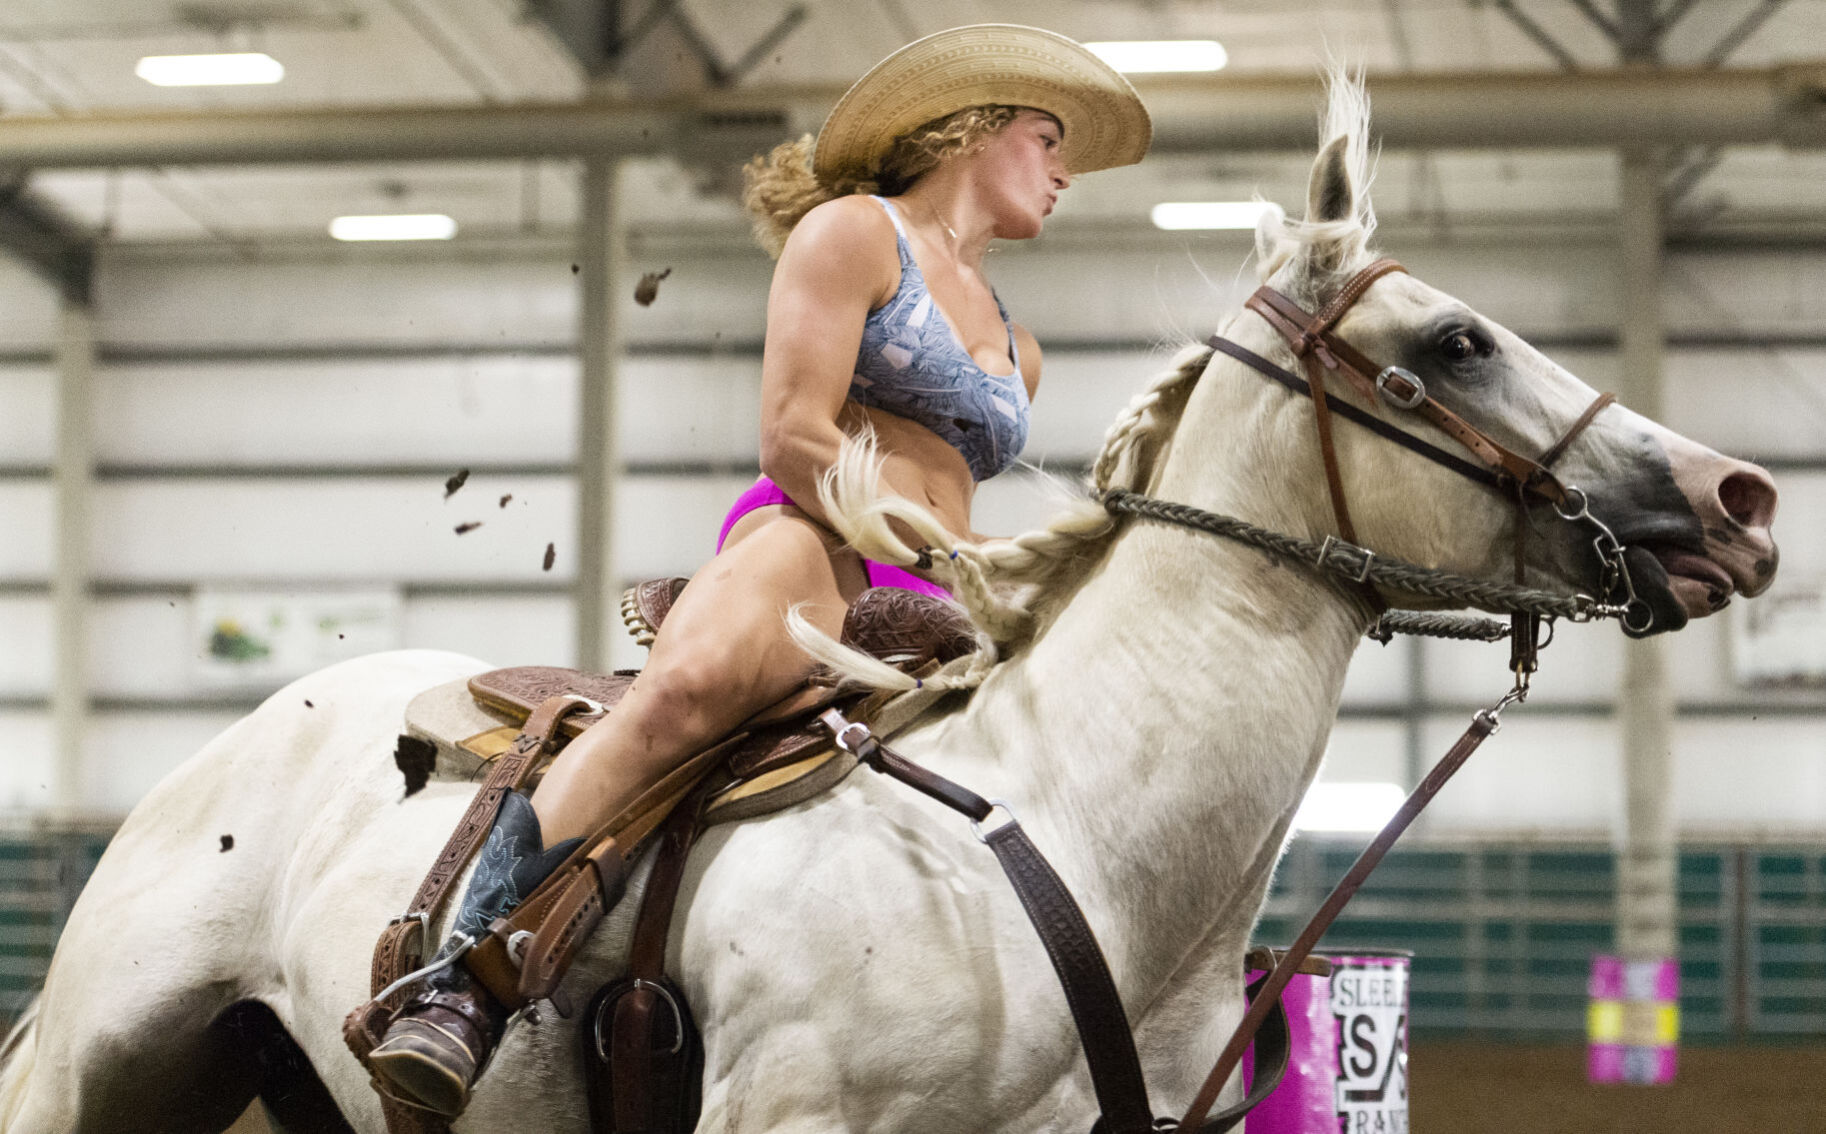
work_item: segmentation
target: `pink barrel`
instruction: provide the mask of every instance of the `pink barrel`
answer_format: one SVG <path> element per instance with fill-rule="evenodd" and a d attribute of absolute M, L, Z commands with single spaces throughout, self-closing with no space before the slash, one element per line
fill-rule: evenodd
<path fill-rule="evenodd" d="M 1398 950 L 1358 950 L 1346 955 L 1328 955 L 1334 971 L 1330 978 L 1296 974 L 1282 996 L 1289 1015 L 1291 1046 L 1289 1069 L 1280 1086 L 1247 1118 L 1247 1134 L 1405 1134 L 1408 1128 L 1407 1057 L 1408 982 L 1412 953 Z M 1253 1052 L 1244 1061 L 1245 1081 L 1253 1081 Z"/>

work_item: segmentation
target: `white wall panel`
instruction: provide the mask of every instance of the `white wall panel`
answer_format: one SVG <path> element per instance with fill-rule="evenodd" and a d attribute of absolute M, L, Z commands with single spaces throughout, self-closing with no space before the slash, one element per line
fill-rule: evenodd
<path fill-rule="evenodd" d="M 1406 727 L 1398 722 L 1376 721 L 1340 721 L 1332 732 L 1318 780 L 1322 782 L 1375 782 L 1396 783 L 1406 789 Z"/>
<path fill-rule="evenodd" d="M 574 619 L 568 595 L 475 597 L 447 596 L 416 598 L 405 603 L 403 645 L 410 648 L 444 649 L 473 656 L 494 667 L 537 664 L 566 666 L 574 664 Z"/>
<path fill-rule="evenodd" d="M 188 598 L 124 597 L 104 599 L 90 604 L 87 613 L 88 660 L 91 692 L 98 697 L 177 697 L 216 690 L 198 687 L 193 668 L 203 649 L 192 633 L 193 605 Z"/>
<path fill-rule="evenodd" d="M 290 478 L 114 481 L 97 486 L 93 535 L 95 572 L 110 580 L 189 581 L 565 581 L 575 573 L 574 488 L 567 477 L 492 477 L 479 474 L 447 501 L 440 483 L 395 477 L 326 481 Z M 619 494 L 614 527 L 619 575 L 629 577 L 690 572 L 713 554 L 716 531 L 728 507 L 751 481 L 744 476 L 650 476 L 627 478 Z M 550 573 L 541 571 L 546 543 L 556 544 L 556 561 Z M 480 520 L 484 526 L 459 537 L 456 524 Z M 0 484 L 0 518 L 6 515 L 6 484 Z M 504 509 L 496 501 L 510 491 L 514 497 Z"/>
<path fill-rule="evenodd" d="M 505 343 L 567 344 L 576 336 L 576 286 L 567 261 L 475 258 L 443 263 L 384 259 L 364 252 L 342 258 L 306 261 L 264 260 L 160 262 L 103 255 L 96 282 L 101 339 L 114 346 L 167 347 L 197 344 L 267 348 L 328 343 L 466 345 Z"/>
<path fill-rule="evenodd" d="M 96 577 L 118 582 L 568 581 L 575 571 L 574 489 L 565 477 L 492 477 L 479 474 L 452 500 L 443 501 L 441 483 L 395 477 L 323 481 L 308 478 L 141 480 L 107 481 L 96 488 L 92 536 Z M 720 520 L 751 479 L 746 476 L 665 476 L 628 477 L 620 491 L 615 519 L 618 575 L 624 579 L 691 572 L 712 556 Z M 0 579 L 44 580 L 50 568 L 50 492 L 42 483 L 0 481 L 0 567 Z M 556 544 L 555 568 L 546 574 L 541 566 L 546 543 Z M 480 519 L 484 527 L 457 537 L 455 524 Z M 514 497 L 505 509 L 497 507 L 498 496 L 511 491 Z"/>
<path fill-rule="evenodd" d="M 574 565 L 574 494 L 568 478 L 476 476 L 454 498 L 443 500 L 443 486 L 436 478 L 385 478 L 327 481 L 288 479 L 120 481 L 97 485 L 91 538 L 94 569 L 100 577 L 123 580 L 270 581 L 274 580 L 375 581 L 403 578 L 435 580 L 525 580 L 569 578 Z M 558 564 L 550 575 L 541 574 L 541 560 L 548 540 L 558 545 Z M 483 521 L 483 528 L 458 536 L 453 527 L 468 521 Z M 498 496 L 515 494 L 506 509 L 497 507 Z"/>
<path fill-rule="evenodd" d="M 1002 475 L 979 484 L 973 501 L 971 522 L 976 531 L 989 536 L 1010 537 L 1043 527 L 1078 493 L 1076 479 L 1064 480 L 1034 473 L 1017 467 Z"/>
<path fill-rule="evenodd" d="M 0 479 L 0 580 L 44 580 L 50 574 L 52 553 L 52 492 L 48 477 L 16 480 Z"/>
<path fill-rule="evenodd" d="M 0 342 L 9 350 L 48 350 L 57 342 L 59 335 L 58 295 L 54 288 L 38 276 L 16 256 L 0 257 Z"/>
<path fill-rule="evenodd" d="M 714 556 L 716 539 L 722 520 L 737 497 L 754 482 L 749 476 L 692 477 L 688 476 L 649 476 L 624 480 L 613 529 L 619 578 L 633 580 L 672 575 L 690 575 Z"/>
<path fill-rule="evenodd" d="M 218 690 L 196 680 L 192 665 L 202 646 L 195 639 L 191 599 L 150 596 L 112 596 L 99 599 L 89 608 L 87 630 L 92 693 L 101 698 L 179 698 Z M 573 660 L 572 617 L 568 595 L 417 596 L 402 604 L 401 648 L 435 648 L 467 653 L 493 665 L 540 664 L 569 665 Z M 52 624 L 48 597 L 0 597 L 0 697 L 47 697 L 52 659 Z"/>
<path fill-rule="evenodd" d="M 55 429 L 55 390 L 49 366 L 14 364 L 0 364 L 0 465 L 48 465 L 51 461 Z"/>
<path fill-rule="evenodd" d="M 1014 318 L 1034 332 L 1044 347 L 1049 336 L 1076 339 L 1101 336 L 1158 338 L 1174 342 L 1199 341 L 1220 328 L 1258 283 L 1245 241 L 1188 237 L 1178 254 L 1150 243 L 1141 247 L 1066 245 L 1049 250 L 1041 240 L 1032 246 L 1008 246 L 987 262 L 986 271 Z M 1598 331 L 1614 325 L 1616 314 L 1611 253 L 1603 247 L 1554 245 L 1421 245 L 1391 250 L 1421 279 L 1517 331 Z"/>
<path fill-rule="evenodd" d="M 42 810 L 50 805 L 52 772 L 52 732 L 49 711 L 25 711 L 0 709 L 0 737 L 4 738 L 5 758 L 0 759 L 0 812 Z"/>
<path fill-rule="evenodd" d="M 1778 457 L 1819 457 L 1826 454 L 1826 349 L 1758 349 L 1744 348 L 1675 349 L 1667 356 L 1664 425 L 1739 460 L 1761 460 Z"/>
<path fill-rule="evenodd" d="M 1674 803 L 1682 831 L 1690 833 L 1777 835 L 1826 829 L 1826 731 L 1817 720 L 1773 718 L 1766 719 L 1684 720 L 1674 730 Z"/>
<path fill-rule="evenodd" d="M 204 343 L 269 348 L 328 343 L 488 346 L 495 343 L 567 344 L 576 337 L 576 281 L 569 258 L 477 258 L 458 261 L 384 260 L 365 250 L 337 260 L 158 263 L 138 258 L 105 257 L 97 281 L 105 342 L 143 347 Z M 653 264 L 634 261 L 634 272 L 675 268 L 650 307 L 635 304 L 632 279 L 618 291 L 623 331 L 628 341 L 758 341 L 763 333 L 771 263 L 757 249 L 729 255 Z"/>
<path fill-rule="evenodd" d="M 269 347 L 330 342 L 483 346 L 495 340 L 565 344 L 575 336 L 575 287 L 568 257 L 385 258 L 365 250 L 308 260 L 157 261 L 138 256 L 104 256 L 99 282 L 104 341 L 142 346 L 204 343 Z M 1256 286 L 1246 241 L 1188 237 L 1181 252 L 1148 241 L 1138 246 L 1077 242 L 1003 246 L 988 262 L 987 273 L 1017 319 L 1041 338 L 1204 338 Z M 1547 242 L 1422 244 L 1394 250 L 1418 277 L 1521 333 L 1612 332 L 1616 320 L 1614 252 L 1605 245 Z M 1826 322 L 1826 261 L 1810 251 L 1685 251 L 1671 254 L 1666 304 L 1669 327 L 1683 333 L 1810 331 Z M 736 241 L 724 256 L 695 252 L 632 265 L 635 272 L 673 267 L 652 307 L 634 305 L 630 285 L 621 296 L 629 341 L 757 341 L 762 331 L 771 263 L 757 251 Z M 54 340 L 55 306 L 47 290 L 25 279 L 24 310 L 8 312 L 28 333 L 10 340 L 44 345 Z"/>
<path fill-rule="evenodd" d="M 1560 623 L 1553 640 L 1540 656 L 1540 670 L 1533 678 L 1529 706 L 1569 702 L 1610 701 L 1615 695 L 1627 640 L 1613 623 L 1573 625 Z M 1488 704 L 1510 688 L 1509 649 L 1507 642 L 1491 644 L 1428 639 L 1419 647 L 1425 651 L 1426 697 L 1435 701 Z"/>
<path fill-rule="evenodd" d="M 1587 718 L 1556 718 L 1512 708 L 1505 717 L 1503 731 L 1488 740 L 1431 804 L 1423 821 L 1428 833 L 1483 836 L 1510 833 L 1570 834 L 1610 831 L 1621 812 L 1622 786 L 1619 737 L 1612 721 Z M 1423 730 L 1423 751 L 1430 766 L 1462 733 L 1469 720 L 1455 716 L 1430 719 Z"/>
<path fill-rule="evenodd" d="M 43 697 L 49 694 L 53 661 L 51 605 L 47 597 L 23 596 L 0 596 L 0 697 Z"/>
<path fill-rule="evenodd" d="M 230 712 L 115 711 L 92 717 L 85 734 L 80 791 L 86 808 L 124 815 L 162 778 L 193 755 L 243 714 Z M 211 841 L 219 834 L 234 834 L 232 830 L 207 833 Z"/>
<path fill-rule="evenodd" d="M 1409 669 L 1413 653 L 1419 646 L 1419 642 L 1413 638 L 1399 637 L 1384 645 L 1367 639 L 1360 643 L 1353 657 L 1342 692 L 1343 706 L 1389 706 L 1404 701 L 1407 695 Z"/>
<path fill-rule="evenodd" d="M 96 458 L 105 463 L 140 465 L 281 464 L 285 465 L 563 463 L 573 460 L 576 362 L 568 356 L 481 355 L 472 356 L 116 363 L 104 365 L 97 376 Z M 624 459 L 633 462 L 755 462 L 758 456 L 760 360 L 747 356 L 636 356 L 624 360 L 617 411 Z M 1112 419 L 1166 364 L 1166 352 L 1058 352 L 1049 357 L 1024 460 L 1083 462 L 1095 454 Z M 16 463 L 48 464 L 54 422 L 54 378 L 45 367 L 0 368 L 0 459 Z"/>
<path fill-rule="evenodd" d="M 166 363 L 104 366 L 97 378 L 97 457 L 104 462 L 136 464 L 268 463 L 294 465 L 449 463 L 452 469 L 471 464 L 569 460 L 576 439 L 561 426 L 574 419 L 575 362 L 563 357 L 457 356 L 432 358 Z"/>
<path fill-rule="evenodd" d="M 97 456 L 104 462 L 135 464 L 391 465 L 442 462 L 454 468 L 495 463 L 569 463 L 576 456 L 576 361 L 569 356 L 482 355 L 449 357 L 117 364 L 104 367 L 98 379 Z M 758 447 L 759 363 L 754 357 L 634 357 L 623 361 L 617 411 L 623 458 L 632 462 L 755 462 Z"/>
<path fill-rule="evenodd" d="M 1780 551 L 1780 566 L 1773 588 L 1782 588 L 1786 579 L 1819 581 L 1826 572 L 1826 473 L 1810 472 L 1785 472 L 1775 477 L 1779 494 L 1778 511 L 1772 529 Z"/>
<path fill-rule="evenodd" d="M 1032 406 L 1030 434 L 1023 460 L 1042 465 L 1048 460 L 1087 462 L 1101 449 L 1104 434 L 1121 410 L 1165 368 L 1173 352 L 1166 350 L 1154 352 L 1126 351 L 1057 351 L 1044 355 L 1042 379 Z"/>
<path fill-rule="evenodd" d="M 1671 329 L 1747 332 L 1816 331 L 1826 323 L 1826 259 L 1813 249 L 1788 250 L 1685 250 L 1669 255 L 1663 288 L 1664 324 Z"/>

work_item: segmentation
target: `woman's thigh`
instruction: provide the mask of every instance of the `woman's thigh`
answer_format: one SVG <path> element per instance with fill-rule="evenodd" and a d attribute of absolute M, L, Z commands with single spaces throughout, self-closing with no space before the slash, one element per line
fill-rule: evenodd
<path fill-rule="evenodd" d="M 785 631 L 786 611 L 796 606 L 811 624 L 833 636 L 839 634 L 847 607 L 868 583 L 860 556 L 794 507 L 771 507 L 742 518 L 719 554 L 696 573 L 666 617 L 652 647 L 644 677 L 649 681 L 673 678 L 717 690 L 745 704 L 737 720 L 790 691 L 811 667 L 810 660 Z"/>

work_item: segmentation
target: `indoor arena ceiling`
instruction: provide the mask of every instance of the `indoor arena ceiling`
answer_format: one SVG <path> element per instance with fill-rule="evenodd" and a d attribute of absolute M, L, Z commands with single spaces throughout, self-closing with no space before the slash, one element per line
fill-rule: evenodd
<path fill-rule="evenodd" d="M 554 28 L 598 6 L 589 0 L 8 0 L 0 14 L 0 116 L 75 117 L 111 113 L 572 102 L 592 93 L 585 68 Z M 1228 74 L 1313 75 L 1328 51 L 1379 73 L 1605 70 L 1618 58 L 1609 0 L 1336 0 L 1326 3 L 1213 0 L 647 0 L 626 5 L 625 26 L 644 32 L 600 90 L 639 99 L 723 83 L 736 89 L 844 85 L 897 45 L 945 27 L 985 20 L 1038 24 L 1083 40 L 1217 38 L 1229 52 Z M 346 213 L 443 212 L 457 219 L 461 236 L 567 234 L 576 214 L 575 164 L 567 159 L 44 171 L 30 175 L 28 191 L 84 228 L 117 241 L 261 242 L 325 239 L 328 219 Z M 1384 220 L 1447 230 L 1499 218 L 1587 223 L 1614 210 L 1616 156 L 1602 150 L 1385 153 L 1377 193 Z M 1678 235 L 1758 227 L 1773 232 L 1826 229 L 1826 157 L 1769 145 L 1681 153 L 1671 175 L 1670 228 Z M 1305 161 L 1292 154 L 1158 155 L 1143 166 L 1090 177 L 1061 202 L 1059 225 L 1146 225 L 1147 209 L 1160 200 L 1241 199 L 1257 192 L 1291 204 L 1300 198 Z M 1815 0 L 1662 0 L 1661 61 L 1670 66 L 1766 67 L 1826 59 L 1826 4 Z M 725 178 L 659 157 L 630 160 L 628 215 L 637 228 L 738 223 Z M 261 86 L 158 88 L 134 75 L 143 55 L 262 50 L 284 64 L 284 80 Z"/>

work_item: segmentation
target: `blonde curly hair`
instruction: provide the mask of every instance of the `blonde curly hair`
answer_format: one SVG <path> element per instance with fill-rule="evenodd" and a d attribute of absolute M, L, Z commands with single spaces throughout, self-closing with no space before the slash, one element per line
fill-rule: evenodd
<path fill-rule="evenodd" d="M 756 156 L 744 166 L 743 205 L 751 216 L 755 239 L 773 258 L 778 258 L 793 227 L 813 208 L 829 200 L 858 193 L 899 195 L 919 177 L 949 156 L 970 150 L 1011 123 L 1022 108 L 1004 105 L 985 105 L 966 108 L 927 123 L 899 137 L 874 169 L 826 183 L 812 173 L 813 136 L 809 135 L 777 145 L 769 154 Z"/>

